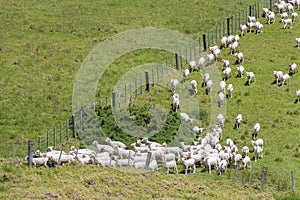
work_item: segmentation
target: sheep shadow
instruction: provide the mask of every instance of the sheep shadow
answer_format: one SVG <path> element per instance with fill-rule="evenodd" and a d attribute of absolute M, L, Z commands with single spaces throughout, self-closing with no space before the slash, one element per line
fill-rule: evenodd
<path fill-rule="evenodd" d="M 296 104 L 300 102 L 299 99 L 295 99 L 294 104 Z"/>
<path fill-rule="evenodd" d="M 244 85 L 246 86 L 250 86 L 249 81 L 247 80 Z"/>
<path fill-rule="evenodd" d="M 277 81 L 275 80 L 270 84 L 272 85 L 277 84 Z"/>
<path fill-rule="evenodd" d="M 191 89 L 189 89 L 189 93 L 191 97 L 192 96 L 194 95 L 194 91 Z"/>

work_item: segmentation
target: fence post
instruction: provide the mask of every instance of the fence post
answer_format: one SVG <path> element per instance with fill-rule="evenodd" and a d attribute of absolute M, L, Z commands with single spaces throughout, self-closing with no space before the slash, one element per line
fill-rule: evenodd
<path fill-rule="evenodd" d="M 80 127 L 82 127 L 83 121 L 83 115 L 82 117 L 83 113 L 82 108 L 80 110 Z"/>
<path fill-rule="evenodd" d="M 149 165 L 151 160 L 152 154 L 152 152 L 148 152 L 146 161 L 145 165 L 145 169 L 148 170 L 149 170 Z"/>
<path fill-rule="evenodd" d="M 202 35 L 203 41 L 203 46 L 205 52 L 207 50 L 206 41 L 206 35 L 204 34 Z"/>
<path fill-rule="evenodd" d="M 176 70 L 179 70 L 179 64 L 178 59 L 178 55 L 179 54 L 175 53 L 176 66 Z"/>
<path fill-rule="evenodd" d="M 73 129 L 73 138 L 76 138 L 77 134 L 76 136 L 76 123 L 75 116 L 73 113 L 72 117 Z"/>
<path fill-rule="evenodd" d="M 292 192 L 294 192 L 294 173 L 295 172 L 291 171 L 291 175 L 292 183 Z"/>
<path fill-rule="evenodd" d="M 112 107 L 115 108 L 116 106 L 116 93 L 114 90 L 112 93 Z"/>
<path fill-rule="evenodd" d="M 142 95 L 142 75 L 140 73 L 140 95 Z"/>
<path fill-rule="evenodd" d="M 31 168 L 32 168 L 32 162 L 34 147 L 34 141 L 32 140 L 28 140 L 28 167 Z"/>
<path fill-rule="evenodd" d="M 249 16 L 252 16 L 253 15 L 252 10 L 252 5 L 250 5 L 249 8 Z"/>
<path fill-rule="evenodd" d="M 146 84 L 146 91 L 149 92 L 150 90 L 149 78 L 149 74 L 146 70 L 145 74 Z"/>
<path fill-rule="evenodd" d="M 182 49 L 180 49 L 180 62 L 181 70 L 183 66 L 182 61 Z"/>
<path fill-rule="evenodd" d="M 58 165 L 60 165 L 61 156 L 64 148 L 64 145 L 62 145 L 62 147 L 59 157 L 58 161 Z M 77 156 L 77 155 L 76 154 L 76 156 Z"/>
<path fill-rule="evenodd" d="M 230 18 L 227 18 L 227 34 L 229 37 L 230 33 Z"/>
<path fill-rule="evenodd" d="M 251 184 L 252 177 L 254 169 L 252 165 L 250 175 L 249 176 L 248 183 Z"/>
<path fill-rule="evenodd" d="M 185 55 L 186 61 L 186 65 L 188 62 L 188 49 L 185 49 L 185 53 L 186 57 Z"/>
<path fill-rule="evenodd" d="M 267 167 L 263 167 L 262 172 L 261 178 L 260 189 L 261 191 L 263 188 L 263 187 L 266 176 L 268 168 Z"/>
<path fill-rule="evenodd" d="M 38 149 L 40 152 L 40 139 L 41 139 L 39 135 L 38 140 Z"/>
<path fill-rule="evenodd" d="M 49 146 L 49 132 L 47 130 L 46 135 L 46 152 Z"/>
<path fill-rule="evenodd" d="M 106 106 L 108 106 L 108 96 L 106 96 Z"/>
<path fill-rule="evenodd" d="M 69 129 L 68 131 L 69 120 L 67 118 L 66 123 L 66 136 L 67 142 L 69 139 Z"/>
<path fill-rule="evenodd" d="M 53 137 L 54 145 L 52 146 L 56 147 L 56 126 L 54 126 L 54 139 Z"/>
<path fill-rule="evenodd" d="M 270 0 L 270 9 L 268 10 L 272 11 L 273 4 L 273 0 Z"/>

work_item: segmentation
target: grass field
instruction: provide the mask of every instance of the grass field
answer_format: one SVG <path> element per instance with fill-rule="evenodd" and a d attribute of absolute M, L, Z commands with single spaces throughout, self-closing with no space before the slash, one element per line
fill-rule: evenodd
<path fill-rule="evenodd" d="M 72 115 L 72 95 L 75 78 L 82 62 L 91 50 L 99 43 L 122 31 L 148 26 L 174 29 L 196 39 L 212 26 L 234 13 L 235 9 L 247 7 L 252 1 L 215 1 L 211 3 L 204 1 L 115 1 L 94 1 L 90 2 L 74 1 L 28 1 L 24 2 L 12 1 L 3 4 L 0 15 L 1 19 L 0 59 L 2 66 L 0 75 L 1 95 L 0 123 L 1 151 L 2 157 L 8 157 L 13 155 L 15 145 L 19 144 L 17 155 L 23 157 L 27 152 L 27 139 L 35 139 Z M 1 169 L 2 179 L 1 194 L 3 198 L 13 199 L 20 198 L 56 198 L 89 199 L 101 193 L 107 199 L 120 197 L 141 199 L 146 198 L 170 198 L 176 190 L 174 198 L 185 199 L 209 199 L 216 198 L 230 199 L 233 192 L 228 193 L 228 188 L 237 193 L 239 199 L 284 199 L 284 194 L 279 187 L 288 188 L 290 171 L 295 171 L 296 191 L 300 191 L 298 174 L 299 156 L 299 126 L 300 122 L 298 105 L 294 103 L 296 90 L 300 89 L 299 74 L 295 74 L 288 85 L 280 87 L 273 83 L 273 70 L 281 70 L 286 73 L 290 62 L 299 63 L 300 52 L 295 47 L 294 36 L 299 37 L 300 26 L 297 21 L 291 29 L 284 30 L 278 20 L 273 25 L 267 25 L 265 19 L 260 19 L 265 28 L 263 33 L 258 35 L 251 33 L 241 39 L 239 50 L 245 54 L 245 70 L 254 72 L 257 80 L 253 85 L 245 86 L 245 79 L 235 78 L 235 67 L 233 75 L 227 82 L 234 84 L 234 97 L 226 101 L 226 122 L 223 136 L 233 138 L 239 146 L 250 145 L 251 133 L 254 123 L 258 121 L 261 125 L 260 137 L 265 140 L 264 158 L 253 165 L 259 170 L 262 166 L 268 166 L 270 175 L 265 191 L 257 191 L 254 186 L 244 190 L 246 186 L 225 182 L 211 182 L 212 177 L 200 172 L 186 179 L 183 175 L 176 176 L 152 175 L 142 173 L 137 175 L 116 170 L 74 165 L 67 167 L 68 171 L 61 167 L 57 169 L 39 169 L 29 170 L 6 160 L 1 160 Z M 133 67 L 147 63 L 163 61 L 168 53 L 155 50 L 142 50 L 126 54 L 114 62 L 98 84 L 97 98 L 102 98 L 110 92 L 120 76 Z M 201 106 L 210 104 L 204 93 L 204 88 L 199 88 L 197 98 Z M 243 123 L 240 130 L 232 130 L 237 113 L 243 113 Z M 121 187 L 130 188 L 128 192 L 121 192 L 117 176 L 122 176 L 124 180 L 131 180 L 129 185 L 124 187 L 126 181 L 121 182 Z M 220 59 L 227 58 L 234 64 L 234 58 L 225 48 Z M 29 180 L 39 185 L 40 193 L 29 188 Z M 179 184 L 175 187 L 160 183 L 163 181 Z M 142 105 L 148 103 L 145 99 L 139 98 L 138 104 Z M 159 96 L 154 100 L 161 103 L 165 96 Z M 72 181 L 79 186 L 76 190 L 71 187 Z M 194 73 L 192 77 L 200 81 L 201 77 Z M 286 197 L 286 199 L 298 198 L 296 194 Z M 167 88 L 157 88 L 167 93 Z M 56 182 L 61 183 L 62 187 L 56 187 Z M 160 189 L 154 191 L 154 188 L 164 188 L 165 193 Z M 50 192 L 46 184 L 52 184 Z M 144 185 L 134 183 L 141 180 Z M 216 66 L 222 69 L 219 61 Z M 138 191 L 145 190 L 144 194 Z M 200 122 L 204 125 L 208 122 Z M 94 174 L 100 174 L 94 178 Z M 53 183 L 48 183 L 54 179 Z"/>

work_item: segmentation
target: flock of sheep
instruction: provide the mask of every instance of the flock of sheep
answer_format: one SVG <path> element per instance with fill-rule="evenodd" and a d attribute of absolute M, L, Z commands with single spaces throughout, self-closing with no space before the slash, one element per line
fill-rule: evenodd
<path fill-rule="evenodd" d="M 123 143 L 119 141 L 113 141 L 109 138 L 106 139 L 106 144 L 99 144 L 96 140 L 92 144 L 96 150 L 86 149 L 77 149 L 73 146 L 68 153 L 61 151 L 56 151 L 49 147 L 48 152 L 44 153 L 38 151 L 34 153 L 32 162 L 34 166 L 42 165 L 47 167 L 49 166 L 78 161 L 84 164 L 95 164 L 101 166 L 122 167 L 126 166 L 138 169 L 146 169 L 157 170 L 162 167 L 168 174 L 172 169 L 174 173 L 178 174 L 178 165 L 182 165 L 185 173 L 195 173 L 198 167 L 205 168 L 210 174 L 212 168 L 221 174 L 225 172 L 229 166 L 246 169 L 247 167 L 251 167 L 251 160 L 250 152 L 253 152 L 254 162 L 263 157 L 264 142 L 261 138 L 257 138 L 260 130 L 260 123 L 254 124 L 252 137 L 251 146 L 244 146 L 239 149 L 232 139 L 227 138 L 224 147 L 219 143 L 222 138 L 222 131 L 225 121 L 225 117 L 220 113 L 216 119 L 216 124 L 212 127 L 208 128 L 192 127 L 197 139 L 193 144 L 186 144 L 182 141 L 179 146 L 169 146 L 165 143 L 158 143 L 150 140 L 146 137 L 138 140 L 130 145 L 132 150 L 131 150 Z M 255 17 L 247 16 L 247 23 L 240 26 L 241 35 L 225 36 L 221 40 L 221 47 L 215 46 L 209 47 L 210 52 L 206 58 L 200 57 L 198 63 L 194 60 L 189 63 L 189 68 L 183 71 L 183 83 L 189 79 L 189 75 L 195 71 L 201 71 L 204 67 L 216 62 L 221 53 L 221 48 L 229 48 L 231 55 L 235 56 L 236 64 L 241 65 L 236 68 L 238 77 L 242 78 L 246 74 L 248 86 L 256 81 L 254 72 L 248 71 L 240 64 L 244 63 L 244 57 L 243 53 L 238 51 L 240 37 L 242 37 L 248 32 L 255 32 L 258 34 L 263 32 L 263 26 Z M 229 60 L 223 59 L 221 60 L 223 67 L 222 71 L 223 77 L 219 84 L 218 99 L 219 97 L 219 107 L 223 107 L 225 98 L 232 98 L 234 86 L 229 83 L 226 90 L 226 81 L 231 78 L 232 71 Z M 300 0 L 292 0 L 288 3 L 281 1 L 274 6 L 280 14 L 285 29 L 289 25 L 290 29 L 298 16 L 294 11 L 293 6 L 297 5 L 299 9 Z M 282 71 L 274 71 L 274 83 L 284 86 L 289 80 L 292 75 L 298 71 L 296 63 L 289 63 L 289 72 L 284 74 Z M 176 79 L 171 79 L 171 84 L 170 88 L 173 93 L 173 97 L 172 108 L 174 112 L 180 111 L 180 96 L 176 93 L 176 89 L 180 82 Z M 206 87 L 206 94 L 211 94 L 213 83 L 208 73 L 203 76 L 202 87 Z M 268 20 L 268 24 L 275 23 L 275 13 L 263 7 L 263 14 Z M 180 116 L 183 122 L 191 123 L 195 120 L 190 118 L 187 113 L 180 112 Z M 193 95 L 197 95 L 198 91 L 198 85 L 196 80 L 191 80 L 190 83 Z M 242 114 L 237 114 L 235 121 L 235 129 L 239 129 L 242 122 Z M 296 93 L 298 103 L 300 100 L 300 89 Z M 300 47 L 300 38 L 296 38 L 297 46 Z M 287 20 L 291 13 L 292 19 Z M 203 138 L 203 132 L 207 130 L 205 135 Z"/>

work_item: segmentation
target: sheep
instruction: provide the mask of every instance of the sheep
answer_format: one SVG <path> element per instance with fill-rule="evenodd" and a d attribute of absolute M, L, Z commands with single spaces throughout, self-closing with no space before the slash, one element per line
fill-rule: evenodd
<path fill-rule="evenodd" d="M 240 36 L 239 35 L 235 35 L 234 37 L 234 41 L 239 42 L 240 38 Z"/>
<path fill-rule="evenodd" d="M 245 156 L 242 160 L 243 165 L 244 169 L 244 170 L 249 166 L 251 169 L 251 160 L 249 156 Z"/>
<path fill-rule="evenodd" d="M 211 167 L 214 166 L 215 166 L 215 169 L 217 169 L 218 163 L 221 161 L 219 157 L 207 157 L 206 159 L 205 157 L 205 161 L 204 159 L 207 169 L 208 167 L 208 173 L 211 174 Z"/>
<path fill-rule="evenodd" d="M 262 150 L 261 146 L 254 146 L 254 156 L 255 162 L 256 162 L 258 158 L 262 158 L 263 156 L 263 148 Z"/>
<path fill-rule="evenodd" d="M 291 26 L 289 27 L 292 28 L 293 20 L 289 18 L 287 19 L 282 19 L 283 25 L 284 23 L 283 29 L 286 29 L 287 25 Z"/>
<path fill-rule="evenodd" d="M 136 153 L 132 150 L 129 150 L 117 147 L 118 146 L 113 147 L 115 148 L 115 151 L 118 156 L 122 159 L 125 158 L 129 158 L 130 156 L 134 156 L 135 154 Z"/>
<path fill-rule="evenodd" d="M 290 15 L 292 15 L 292 19 L 294 23 L 298 17 L 299 17 L 297 13 L 295 12 L 294 12 Z"/>
<path fill-rule="evenodd" d="M 207 86 L 207 82 L 210 80 L 210 76 L 207 72 L 205 75 L 204 73 L 203 80 L 202 87 Z"/>
<path fill-rule="evenodd" d="M 218 49 L 218 46 L 216 45 L 214 46 L 210 46 L 209 49 L 211 52 L 211 53 L 215 53 L 213 52 Z"/>
<path fill-rule="evenodd" d="M 132 167 L 134 164 L 133 160 L 129 159 L 117 159 L 116 162 L 116 166 L 120 168 L 123 166 L 127 166 Z"/>
<path fill-rule="evenodd" d="M 288 13 L 286 12 L 284 12 L 280 14 L 281 19 L 280 22 L 284 19 L 288 18 Z"/>
<path fill-rule="evenodd" d="M 190 73 L 189 69 L 185 69 L 183 72 L 183 81 L 181 82 L 185 82 L 189 77 Z"/>
<path fill-rule="evenodd" d="M 288 3 L 286 6 L 287 12 L 289 13 L 293 13 L 294 11 L 294 6 Z"/>
<path fill-rule="evenodd" d="M 200 57 L 199 60 L 198 64 L 199 63 L 198 71 L 201 71 L 203 68 L 205 64 L 205 58 L 204 57 Z"/>
<path fill-rule="evenodd" d="M 223 114 L 218 114 L 217 119 L 217 125 L 221 126 L 219 127 L 224 127 L 224 122 L 225 118 L 224 118 Z"/>
<path fill-rule="evenodd" d="M 206 128 L 199 128 L 198 126 L 194 126 L 192 130 L 193 130 L 193 133 L 194 131 L 197 135 L 201 135 L 202 133 L 205 129 Z"/>
<path fill-rule="evenodd" d="M 238 166 L 238 165 L 242 160 L 242 155 L 237 153 L 234 157 L 234 165 L 237 166 Z"/>
<path fill-rule="evenodd" d="M 227 46 L 227 37 L 225 36 L 224 35 L 221 39 L 221 44 L 220 49 L 228 47 Z"/>
<path fill-rule="evenodd" d="M 149 137 L 145 137 L 141 140 L 144 142 L 145 142 L 145 144 L 149 146 L 150 149 L 156 147 L 165 147 L 165 143 L 161 144 L 157 142 L 151 141 L 147 138 Z"/>
<path fill-rule="evenodd" d="M 240 53 L 236 53 L 234 54 L 237 60 L 236 59 L 236 63 L 242 63 L 240 62 L 244 63 L 244 57 L 242 52 L 238 52 Z"/>
<path fill-rule="evenodd" d="M 229 35 L 227 38 L 227 42 L 228 44 L 232 44 L 234 41 L 234 36 L 233 35 Z"/>
<path fill-rule="evenodd" d="M 257 123 L 255 124 L 253 130 L 254 128 L 254 131 L 252 135 L 252 138 L 255 139 L 258 135 L 260 129 L 260 125 L 261 124 Z"/>
<path fill-rule="evenodd" d="M 96 152 L 92 150 L 88 149 L 76 149 L 76 147 L 72 146 L 71 145 L 69 154 L 74 154 L 74 155 L 78 154 L 76 155 L 81 154 L 92 155 L 96 155 Z"/>
<path fill-rule="evenodd" d="M 66 154 L 62 155 L 53 155 L 49 157 L 49 161 L 55 165 L 61 164 L 68 163 L 75 161 L 75 156 L 69 154 Z"/>
<path fill-rule="evenodd" d="M 108 159 L 100 159 L 96 157 L 95 160 L 96 165 L 104 167 L 108 166 L 113 167 L 115 167 L 116 163 L 116 161 L 110 158 Z"/>
<path fill-rule="evenodd" d="M 300 90 L 297 90 L 296 93 L 297 103 L 299 103 L 300 99 Z"/>
<path fill-rule="evenodd" d="M 113 141 L 109 138 L 105 138 L 107 139 L 105 140 L 109 145 L 113 147 L 117 146 L 119 148 L 126 149 L 127 147 L 125 144 L 119 141 Z"/>
<path fill-rule="evenodd" d="M 238 129 L 239 129 L 242 121 L 242 114 L 238 114 L 236 118 L 235 128 Z"/>
<path fill-rule="evenodd" d="M 230 67 L 230 61 L 225 59 L 222 60 L 223 64 L 223 68 Z"/>
<path fill-rule="evenodd" d="M 298 68 L 296 63 L 289 63 L 289 71 L 290 75 L 294 75 L 295 72 L 298 72 Z"/>
<path fill-rule="evenodd" d="M 92 146 L 93 144 L 96 148 L 98 152 L 107 152 L 111 155 L 114 155 L 115 153 L 115 149 L 112 147 L 108 145 L 106 145 L 98 144 L 98 143 L 97 141 L 93 141 Z"/>
<path fill-rule="evenodd" d="M 173 146 L 175 147 L 166 147 L 166 154 L 171 153 L 175 154 L 177 157 L 177 161 L 179 161 L 181 157 L 180 158 L 181 151 L 179 147 Z"/>
<path fill-rule="evenodd" d="M 237 67 L 237 71 L 238 71 L 237 77 L 238 77 L 242 78 L 242 74 L 243 75 L 245 70 L 244 66 L 240 65 L 242 66 Z"/>
<path fill-rule="evenodd" d="M 249 86 L 252 80 L 255 82 L 256 82 L 256 80 L 255 76 L 253 72 L 246 72 L 246 75 L 248 79 L 248 84 Z"/>
<path fill-rule="evenodd" d="M 176 159 L 176 157 L 174 153 L 167 153 L 165 154 L 161 154 L 161 159 L 167 162 L 170 161 L 175 161 Z"/>
<path fill-rule="evenodd" d="M 268 11 L 269 13 L 269 9 L 265 7 L 261 10 L 263 10 L 263 13 L 262 15 L 265 19 L 267 16 Z"/>
<path fill-rule="evenodd" d="M 136 143 L 133 143 L 129 146 L 133 147 L 135 153 L 146 153 L 150 151 L 149 147 L 148 146 L 142 147 L 138 147 L 137 148 Z"/>
<path fill-rule="evenodd" d="M 190 84 L 192 87 L 192 88 L 194 95 L 197 93 L 197 81 L 196 80 L 192 80 L 190 83 Z"/>
<path fill-rule="evenodd" d="M 235 143 L 231 140 L 233 139 L 228 138 L 227 140 L 226 138 L 226 146 L 229 147 L 230 147 L 230 151 L 231 153 L 231 148 L 234 144 Z M 228 148 L 228 150 L 229 150 L 229 149 Z"/>
<path fill-rule="evenodd" d="M 252 29 L 254 32 L 255 28 L 255 24 L 257 23 L 253 22 L 247 22 L 247 25 L 249 29 L 249 32 L 252 32 Z"/>
<path fill-rule="evenodd" d="M 227 93 L 228 91 L 227 98 L 232 98 L 233 89 L 233 85 L 231 84 L 229 84 L 227 88 Z"/>
<path fill-rule="evenodd" d="M 223 80 L 222 80 L 219 85 L 220 87 L 220 92 L 225 92 L 226 82 Z"/>
<path fill-rule="evenodd" d="M 215 60 L 215 58 L 214 54 L 208 54 L 207 57 L 208 58 L 208 62 L 209 64 L 213 64 Z"/>
<path fill-rule="evenodd" d="M 228 162 L 225 160 L 221 160 L 218 164 L 217 169 L 220 173 L 220 174 L 224 173 L 227 169 Z"/>
<path fill-rule="evenodd" d="M 230 67 L 226 67 L 224 71 L 223 69 L 224 79 L 222 80 L 226 80 L 224 81 L 228 80 L 229 77 L 231 77 L 231 68 Z"/>
<path fill-rule="evenodd" d="M 289 74 L 284 74 L 281 80 L 282 80 L 282 86 L 284 86 L 284 84 L 290 80 L 290 78 Z"/>
<path fill-rule="evenodd" d="M 297 44 L 297 48 L 299 48 L 300 46 L 300 37 L 296 38 L 295 39 Z"/>
<path fill-rule="evenodd" d="M 230 46 L 230 54 L 232 54 L 236 53 L 236 51 L 238 47 L 239 43 L 238 45 L 238 42 L 234 41 L 236 42 L 233 42 Z"/>
<path fill-rule="evenodd" d="M 187 174 L 187 171 L 190 170 L 190 172 L 195 173 L 196 171 L 195 159 L 191 158 L 190 158 L 186 160 L 183 158 L 182 159 L 182 163 L 185 169 L 185 174 Z"/>
<path fill-rule="evenodd" d="M 166 161 L 164 157 L 165 156 L 162 156 L 163 166 L 166 172 L 166 174 L 169 174 L 169 170 L 171 169 L 175 170 L 176 174 L 178 174 L 178 170 L 176 161 L 172 160 L 173 161 Z"/>
<path fill-rule="evenodd" d="M 211 92 L 212 88 L 212 80 L 208 80 L 207 84 L 206 93 L 207 95 Z"/>
<path fill-rule="evenodd" d="M 223 92 L 222 91 L 218 93 L 219 101 L 219 107 L 221 108 L 224 104 L 224 100 L 225 96 Z"/>
<path fill-rule="evenodd" d="M 187 115 L 189 114 L 184 113 L 180 113 L 181 120 L 187 122 L 191 122 L 191 123 L 195 120 L 191 118 Z"/>
<path fill-rule="evenodd" d="M 38 166 L 46 166 L 44 167 L 48 168 L 48 165 L 47 164 L 49 160 L 49 157 L 33 157 L 32 159 L 32 163 L 35 168 Z M 26 155 L 25 160 L 27 160 L 30 158 L 27 156 Z"/>
<path fill-rule="evenodd" d="M 175 93 L 172 98 L 173 98 L 172 106 L 172 110 L 175 112 L 177 112 L 177 111 L 180 107 L 179 96 L 180 95 Z"/>
<path fill-rule="evenodd" d="M 245 24 L 241 24 L 240 26 L 241 36 L 244 36 L 247 32 L 247 25 Z"/>
<path fill-rule="evenodd" d="M 249 154 L 250 151 L 248 146 L 243 146 L 242 149 L 242 156 L 243 158 L 250 155 Z"/>
<path fill-rule="evenodd" d="M 192 73 L 196 67 L 196 62 L 197 61 L 193 60 L 189 62 L 189 66 L 191 70 Z"/>
<path fill-rule="evenodd" d="M 267 14 L 268 24 L 275 23 L 276 17 L 275 18 L 275 13 L 273 11 L 269 11 Z"/>
<path fill-rule="evenodd" d="M 213 54 L 215 58 L 215 60 L 219 57 L 221 53 L 220 48 L 219 50 L 218 48 L 214 50 L 213 53 Z"/>
<path fill-rule="evenodd" d="M 176 79 L 171 79 L 170 89 L 174 94 L 176 91 L 176 89 L 179 84 L 179 81 Z"/>
<path fill-rule="evenodd" d="M 263 24 L 259 23 L 261 22 L 256 22 L 255 25 L 256 34 L 264 32 L 263 31 Z"/>
<path fill-rule="evenodd" d="M 277 85 L 279 81 L 280 80 L 281 80 L 283 76 L 283 72 L 281 71 L 273 71 L 273 72 L 275 79 Z"/>
<path fill-rule="evenodd" d="M 95 157 L 84 154 L 80 154 L 80 156 L 77 155 L 75 158 L 76 159 L 81 163 L 84 164 L 92 164 L 94 163 L 94 159 Z"/>
<path fill-rule="evenodd" d="M 260 138 L 254 141 L 252 140 L 251 142 L 253 146 L 260 146 L 263 150 L 264 143 L 263 139 Z"/>
<path fill-rule="evenodd" d="M 256 18 L 253 16 L 247 16 L 247 21 L 250 22 L 256 22 Z"/>

